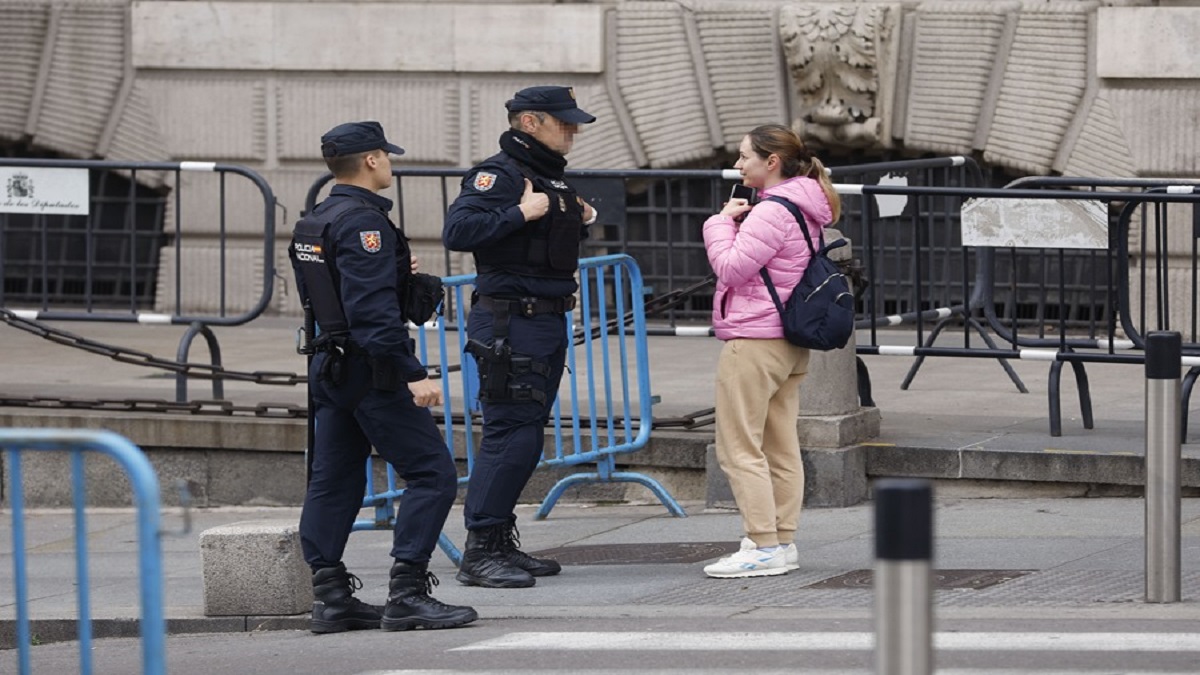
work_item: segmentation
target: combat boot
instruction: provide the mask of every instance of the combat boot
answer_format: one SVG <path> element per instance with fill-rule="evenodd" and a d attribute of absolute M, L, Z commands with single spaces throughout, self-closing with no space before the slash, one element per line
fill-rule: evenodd
<path fill-rule="evenodd" d="M 514 521 L 510 521 L 504 528 L 500 544 L 502 559 L 511 565 L 524 570 L 534 577 L 541 577 L 557 575 L 561 572 L 561 566 L 557 561 L 532 557 L 520 550 L 519 532 Z"/>
<path fill-rule="evenodd" d="M 426 564 L 415 564 L 397 560 L 390 570 L 389 594 L 381 622 L 382 629 L 386 631 L 398 631 L 418 628 L 435 629 L 457 627 L 477 620 L 478 616 L 472 607 L 448 605 L 430 597 L 431 589 L 439 583 L 435 575 L 429 572 Z"/>
<path fill-rule="evenodd" d="M 361 581 L 355 576 L 347 572 L 345 566 L 339 562 L 338 566 L 315 569 L 312 577 L 314 600 L 310 622 L 310 630 L 314 633 L 334 633 L 352 630 L 375 629 L 380 626 L 381 616 L 381 608 L 361 601 L 353 596 L 354 592 L 362 587 Z"/>
<path fill-rule="evenodd" d="M 455 578 L 464 585 L 492 588 L 521 588 L 533 586 L 536 582 L 530 573 L 508 561 L 502 547 L 507 538 L 505 525 L 496 525 L 469 531 L 459 570 Z"/>

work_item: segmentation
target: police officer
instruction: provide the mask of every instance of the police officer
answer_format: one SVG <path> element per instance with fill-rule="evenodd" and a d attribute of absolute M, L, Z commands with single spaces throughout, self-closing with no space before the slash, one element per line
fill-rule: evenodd
<path fill-rule="evenodd" d="M 429 596 L 436 579 L 426 568 L 456 494 L 456 468 L 427 406 L 441 404 L 441 390 L 416 357 L 401 308 L 399 290 L 413 266 L 406 239 L 387 218 L 393 202 L 375 193 L 392 185 L 390 154 L 401 155 L 403 150 L 387 141 L 377 121 L 339 124 L 322 137 L 322 154 L 336 182 L 328 197 L 296 224 L 290 252 L 302 301 L 315 317 L 319 331 L 309 372 L 309 382 L 315 426 L 310 479 L 299 527 L 304 558 L 313 570 L 314 602 L 310 627 L 315 634 L 381 627 L 385 630 L 455 627 L 478 619 L 473 608 L 446 605 Z M 383 608 L 361 602 L 352 595 L 362 583 L 346 570 L 341 558 L 364 496 L 367 463 L 372 446 L 406 481 L 394 528 L 388 599 Z"/>
<path fill-rule="evenodd" d="M 520 90 L 506 105 L 510 127 L 499 138 L 501 152 L 474 166 L 462 181 L 461 192 L 447 213 L 443 241 L 448 250 L 473 252 L 477 273 L 475 294 L 468 322 L 468 349 L 479 365 L 483 434 L 469 481 L 465 505 L 466 545 L 457 578 L 462 584 L 496 588 L 533 587 L 536 577 L 558 574 L 561 568 L 557 561 L 533 558 L 520 550 L 514 508 L 522 491 L 543 456 L 545 429 L 561 380 L 568 343 L 564 314 L 574 309 L 579 245 L 597 214 L 564 179 L 566 159 L 580 126 L 596 120 L 578 107 L 572 88 L 557 86 L 538 86 Z"/>

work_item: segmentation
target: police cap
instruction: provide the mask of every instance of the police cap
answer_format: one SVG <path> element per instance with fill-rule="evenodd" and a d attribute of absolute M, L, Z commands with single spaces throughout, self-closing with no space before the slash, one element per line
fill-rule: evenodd
<path fill-rule="evenodd" d="M 389 154 L 398 155 L 405 154 L 403 149 L 387 141 L 380 123 L 371 121 L 345 123 L 336 126 L 321 137 L 322 157 L 334 157 L 350 155 L 380 149 L 386 150 Z"/>
<path fill-rule="evenodd" d="M 511 100 L 506 102 L 506 107 L 509 112 L 528 111 L 543 111 L 568 124 L 585 124 L 594 122 L 596 118 L 578 107 L 573 88 L 560 86 L 535 86 L 518 91 Z"/>

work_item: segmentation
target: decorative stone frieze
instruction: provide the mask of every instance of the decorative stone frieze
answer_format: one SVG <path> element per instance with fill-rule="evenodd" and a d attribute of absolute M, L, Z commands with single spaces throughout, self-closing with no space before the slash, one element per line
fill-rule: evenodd
<path fill-rule="evenodd" d="M 616 77 L 620 94 L 629 112 L 635 132 L 639 138 L 651 167 L 670 167 L 709 158 L 713 155 L 713 144 L 693 54 L 689 45 L 683 10 L 673 3 L 639 2 L 621 6 L 616 19 Z"/>
<path fill-rule="evenodd" d="M 894 87 L 897 30 L 901 5 L 887 3 L 815 3 L 783 6 L 780 10 L 780 32 L 795 93 L 793 125 L 799 132 L 828 146 L 857 148 L 890 147 L 890 97 Z"/>
<path fill-rule="evenodd" d="M 931 2 L 922 4 L 913 15 L 914 35 L 909 60 L 911 64 L 904 127 L 902 135 L 905 148 L 941 154 L 972 154 L 982 120 L 990 119 L 989 107 L 994 103 L 994 92 L 1003 73 L 1007 48 L 1020 6 L 1020 2 Z"/>
<path fill-rule="evenodd" d="M 988 117 L 980 122 L 981 127 L 986 126 L 986 136 L 977 133 L 977 149 L 982 149 L 985 161 L 1033 175 L 1042 175 L 1050 172 L 1069 128 L 1080 112 L 1089 75 L 1089 18 L 1097 3 L 1059 1 L 1053 2 L 1024 3 L 1021 7 L 1004 62 L 1003 76 L 994 103 L 983 110 Z"/>

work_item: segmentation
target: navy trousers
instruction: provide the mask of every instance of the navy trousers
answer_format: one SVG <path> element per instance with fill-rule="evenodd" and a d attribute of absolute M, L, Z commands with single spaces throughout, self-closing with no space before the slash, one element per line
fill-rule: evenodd
<path fill-rule="evenodd" d="M 527 317 L 520 315 L 510 315 L 508 340 L 515 356 L 527 356 L 548 366 L 549 374 L 526 373 L 515 377 L 516 384 L 528 384 L 545 394 L 545 402 L 486 402 L 482 403 L 483 433 L 468 483 L 464 514 L 466 529 L 474 530 L 515 520 L 514 510 L 521 493 L 543 456 L 546 427 L 564 370 L 568 337 L 563 314 L 548 313 Z M 472 308 L 468 320 L 468 336 L 490 345 L 494 337 L 494 314 L 477 306 Z"/>
<path fill-rule="evenodd" d="M 453 460 L 428 408 L 418 407 L 403 382 L 398 391 L 390 392 L 372 388 L 371 368 L 362 355 L 346 358 L 342 383 L 336 386 L 319 378 L 327 354 L 321 353 L 314 357 L 308 376 L 316 425 L 311 474 L 299 528 L 304 559 L 313 568 L 333 566 L 341 562 L 352 527 L 362 506 L 366 483 L 366 468 L 372 445 L 406 482 L 396 515 L 391 556 L 396 559 L 419 564 L 429 561 L 456 495 L 457 477 Z"/>

